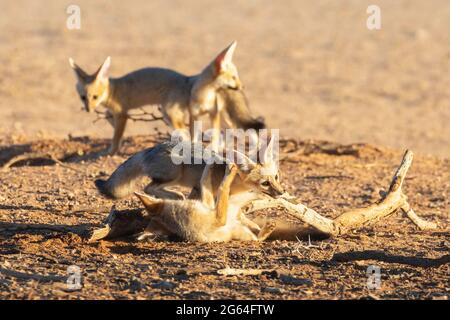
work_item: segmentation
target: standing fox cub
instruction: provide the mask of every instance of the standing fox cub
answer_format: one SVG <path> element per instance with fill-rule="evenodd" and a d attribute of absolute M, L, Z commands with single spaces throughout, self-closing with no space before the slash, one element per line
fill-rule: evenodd
<path fill-rule="evenodd" d="M 264 127 L 264 122 L 260 119 L 254 119 L 250 114 L 236 67 L 232 62 L 232 58 L 237 42 L 233 42 L 216 57 L 200 74 L 193 76 L 186 76 L 170 69 L 158 68 L 146 68 L 134 71 L 120 78 L 109 78 L 108 76 L 111 60 L 109 56 L 95 73 L 90 75 L 83 71 L 70 57 L 69 62 L 75 72 L 78 81 L 76 87 L 87 112 L 91 112 L 100 105 L 106 106 L 108 115 L 113 117 L 110 122 L 114 128 L 114 133 L 109 153 L 114 154 L 119 150 L 127 119 L 127 114 L 129 110 L 147 105 L 158 105 L 164 117 L 165 122 L 174 129 L 186 129 L 185 120 L 189 115 L 189 127 L 192 139 L 194 137 L 194 121 L 204 114 L 208 114 L 212 122 L 213 130 L 212 145 L 217 147 L 221 118 L 221 114 L 228 111 L 230 121 L 239 127 L 243 126 L 258 129 Z M 228 93 L 235 89 L 237 93 Z"/>
<path fill-rule="evenodd" d="M 144 194 L 136 193 L 136 195 L 142 202 L 150 216 L 150 222 L 143 235 L 156 234 L 175 235 L 184 240 L 190 241 L 207 242 L 225 242 L 233 240 L 252 241 L 263 241 L 275 230 L 276 224 L 273 222 L 266 223 L 259 231 L 256 236 L 251 230 L 254 226 L 254 223 L 244 217 L 240 210 L 229 210 L 230 190 L 232 183 L 238 172 L 238 168 L 232 163 L 227 169 L 224 177 L 217 194 L 217 201 L 211 203 L 208 199 L 203 198 L 199 200 L 171 200 L 154 198 Z M 203 180 L 207 181 L 211 179 L 210 174 L 206 173 Z M 206 183 L 201 188 L 211 193 Z"/>

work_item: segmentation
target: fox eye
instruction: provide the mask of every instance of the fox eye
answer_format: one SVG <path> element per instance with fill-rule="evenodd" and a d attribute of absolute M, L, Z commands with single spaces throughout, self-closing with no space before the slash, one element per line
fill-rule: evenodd
<path fill-rule="evenodd" d="M 84 100 L 82 101 L 86 100 L 86 96 L 85 95 L 82 95 L 80 96 L 81 100 Z"/>
<path fill-rule="evenodd" d="M 97 95 L 93 95 L 93 99 L 95 100 L 99 97 Z"/>
<path fill-rule="evenodd" d="M 270 185 L 271 184 L 267 181 L 265 181 L 260 184 L 265 187 L 269 187 Z"/>

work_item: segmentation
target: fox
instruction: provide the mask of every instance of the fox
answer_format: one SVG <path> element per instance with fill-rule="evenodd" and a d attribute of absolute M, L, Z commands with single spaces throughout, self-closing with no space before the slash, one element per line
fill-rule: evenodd
<path fill-rule="evenodd" d="M 115 155 L 120 149 L 127 121 L 127 115 L 130 110 L 148 105 L 157 105 L 162 113 L 164 122 L 176 130 L 186 130 L 185 118 L 189 118 L 189 128 L 190 138 L 196 140 L 193 123 L 201 116 L 208 114 L 211 120 L 213 128 L 213 135 L 211 143 L 217 147 L 221 120 L 227 111 L 227 103 L 232 114 L 230 120 L 237 125 L 246 125 L 258 127 L 262 125 L 260 119 L 250 117 L 247 102 L 243 97 L 243 88 L 237 69 L 232 60 L 237 43 L 236 40 L 227 47 L 197 75 L 187 76 L 171 69 L 152 67 L 137 70 L 118 78 L 109 77 L 111 58 L 107 58 L 94 74 L 89 74 L 76 64 L 73 59 L 69 57 L 69 63 L 75 73 L 77 80 L 76 88 L 87 112 L 93 112 L 98 106 L 104 106 L 107 110 L 107 119 L 114 129 L 111 145 L 108 150 L 109 155 Z M 236 94 L 229 93 L 237 90 Z M 240 119 L 241 114 L 244 118 Z"/>
<path fill-rule="evenodd" d="M 148 195 L 136 192 L 135 194 L 143 204 L 150 217 L 150 222 L 146 229 L 138 238 L 140 240 L 149 235 L 174 235 L 184 240 L 192 242 L 226 242 L 234 240 L 247 241 L 265 241 L 276 228 L 276 223 L 272 221 L 267 222 L 261 229 L 253 232 L 254 225 L 251 224 L 251 220 L 243 219 L 245 216 L 241 214 L 240 207 L 236 207 L 238 210 L 230 210 L 231 196 L 231 189 L 233 184 L 233 180 L 237 177 L 239 169 L 235 164 L 231 164 L 226 167 L 223 179 L 218 189 L 216 200 L 212 203 L 206 198 L 182 200 L 164 199 L 155 198 Z M 211 180 L 212 170 L 203 175 L 203 182 Z M 214 190 L 209 189 L 209 185 L 206 184 L 201 186 L 210 193 Z"/>
<path fill-rule="evenodd" d="M 195 157 L 195 146 L 192 151 L 189 163 L 184 162 L 176 163 L 172 161 L 180 142 L 170 140 L 139 152 L 129 158 L 112 173 L 108 179 L 95 179 L 95 185 L 100 194 L 111 199 L 122 199 L 132 194 L 135 190 L 138 182 L 144 177 L 148 177 L 152 180 L 144 189 L 145 193 L 161 198 L 172 199 L 185 199 L 185 195 L 180 192 L 166 189 L 168 187 L 177 185 L 191 189 L 188 199 L 197 199 L 201 194 L 202 177 L 206 169 L 211 172 L 210 189 L 215 191 L 208 197 L 211 199 L 217 196 L 217 191 L 226 171 L 227 161 L 209 163 L 203 158 L 199 161 Z M 238 177 L 234 179 L 231 188 L 231 195 L 241 195 L 243 202 L 252 200 L 246 198 L 245 194 L 252 190 L 275 197 L 286 192 L 280 182 L 280 173 L 277 162 L 274 157 L 274 138 L 272 137 L 268 143 L 261 151 L 261 159 L 254 161 L 241 152 L 234 151 L 237 157 Z"/>

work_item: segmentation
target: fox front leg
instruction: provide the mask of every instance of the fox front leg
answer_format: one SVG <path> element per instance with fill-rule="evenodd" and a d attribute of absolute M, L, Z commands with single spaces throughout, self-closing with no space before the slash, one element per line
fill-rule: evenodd
<path fill-rule="evenodd" d="M 263 241 L 267 239 L 273 232 L 276 228 L 276 222 L 274 221 L 268 221 L 259 232 L 257 237 L 259 241 Z"/>
<path fill-rule="evenodd" d="M 119 150 L 121 145 L 123 135 L 126 125 L 127 119 L 127 115 L 124 115 L 120 114 L 118 115 L 114 115 L 114 133 L 111 145 L 108 152 L 111 156 L 112 155 L 116 154 Z"/>

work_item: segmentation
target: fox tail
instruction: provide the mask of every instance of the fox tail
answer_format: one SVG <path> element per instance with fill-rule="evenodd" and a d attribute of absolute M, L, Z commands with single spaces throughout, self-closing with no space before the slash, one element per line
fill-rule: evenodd
<path fill-rule="evenodd" d="M 266 128 L 265 121 L 263 117 L 254 117 L 251 113 L 248 101 L 243 91 L 239 90 L 225 89 L 218 92 L 224 101 L 227 113 L 230 119 L 237 128 L 241 128 L 245 130 L 249 129 L 253 129 L 258 130 Z"/>
<path fill-rule="evenodd" d="M 95 185 L 100 193 L 104 196 L 111 199 L 118 199 L 123 198 L 131 194 L 134 190 L 137 183 L 146 173 L 145 161 L 149 161 L 149 157 L 155 148 L 149 148 L 133 155 L 118 167 L 107 180 L 99 179 L 95 180 Z"/>

